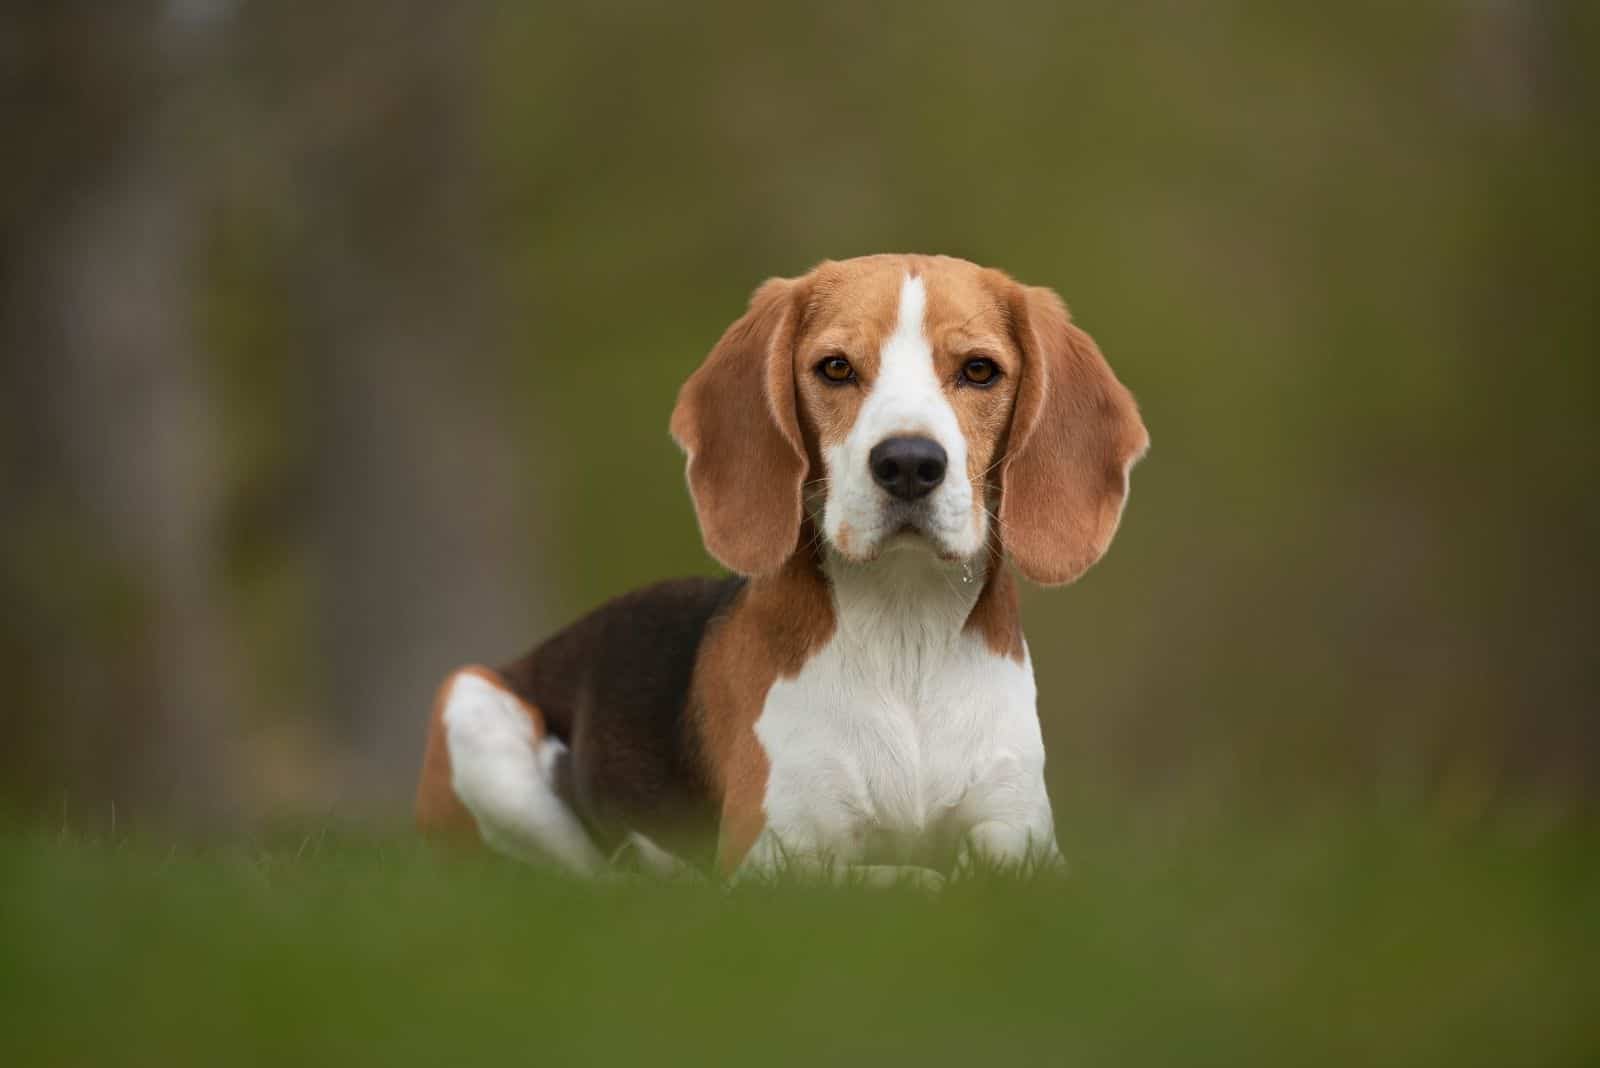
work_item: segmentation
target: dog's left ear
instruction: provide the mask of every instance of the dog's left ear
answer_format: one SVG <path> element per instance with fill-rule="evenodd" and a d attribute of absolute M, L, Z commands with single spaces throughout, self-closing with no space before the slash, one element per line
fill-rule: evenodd
<path fill-rule="evenodd" d="M 802 518 L 801 494 L 807 463 L 797 420 L 793 359 L 796 326 L 808 286 L 805 279 L 770 279 L 755 291 L 746 314 L 729 327 L 707 358 L 682 387 L 671 420 L 671 434 L 688 455 L 687 478 L 706 548 L 731 571 L 751 576 L 779 569 L 796 549 Z"/>
<path fill-rule="evenodd" d="M 1076 580 L 1104 554 L 1116 531 L 1128 490 L 1128 473 L 1147 448 L 1149 439 L 1132 395 L 1115 377 L 1092 338 L 1072 322 L 1063 301 L 1051 290 L 1011 284 L 1009 303 L 1013 328 L 1024 357 L 1001 479 L 1000 523 L 1004 545 L 1025 576 L 1047 586 Z"/>

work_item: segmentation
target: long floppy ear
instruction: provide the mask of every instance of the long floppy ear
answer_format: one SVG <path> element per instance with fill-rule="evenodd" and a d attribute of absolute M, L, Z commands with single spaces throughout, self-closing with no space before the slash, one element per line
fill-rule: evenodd
<path fill-rule="evenodd" d="M 752 575 L 777 570 L 797 546 L 802 516 L 801 490 L 807 464 L 797 421 L 793 364 L 794 335 L 805 286 L 803 280 L 771 279 L 756 290 L 745 315 L 729 327 L 706 359 L 682 387 L 670 422 L 672 436 L 687 453 L 687 479 L 707 551 L 732 571 Z"/>
<path fill-rule="evenodd" d="M 1034 582 L 1052 586 L 1076 580 L 1103 555 L 1115 534 L 1128 490 L 1128 471 L 1145 452 L 1149 440 L 1132 395 L 1115 377 L 1092 338 L 1074 323 L 1060 298 L 1048 289 L 1015 285 L 1010 300 L 1012 319 L 1023 355 L 1023 366 L 1001 478 L 1000 520 L 1004 545 L 1023 573 Z"/>

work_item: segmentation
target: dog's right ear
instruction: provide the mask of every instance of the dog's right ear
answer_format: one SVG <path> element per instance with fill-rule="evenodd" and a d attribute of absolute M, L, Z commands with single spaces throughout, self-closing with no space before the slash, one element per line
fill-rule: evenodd
<path fill-rule="evenodd" d="M 793 351 L 798 320 L 806 298 L 807 280 L 771 279 L 757 289 L 744 316 L 733 324 L 681 389 L 670 423 L 672 436 L 687 453 L 687 479 L 706 549 L 719 561 L 736 573 L 752 575 L 778 570 L 796 549 L 802 520 L 802 487 L 807 465 L 796 413 Z"/>

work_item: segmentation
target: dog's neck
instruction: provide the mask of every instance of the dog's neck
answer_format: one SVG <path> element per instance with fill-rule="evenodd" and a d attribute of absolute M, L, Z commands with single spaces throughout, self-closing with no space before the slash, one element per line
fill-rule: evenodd
<path fill-rule="evenodd" d="M 958 641 L 980 638 L 994 654 L 1022 662 L 1025 657 L 1015 579 L 1004 564 L 998 544 L 971 562 L 946 562 L 915 546 L 897 547 L 870 563 L 850 563 L 809 539 L 780 573 L 757 581 L 771 606 L 788 605 L 790 610 L 774 612 L 775 623 L 811 635 L 816 628 L 799 627 L 803 620 L 820 614 L 818 637 L 834 635 L 853 647 L 898 650 L 898 658 L 914 664 L 948 653 Z"/>
<path fill-rule="evenodd" d="M 993 654 L 1023 663 L 1027 657 L 1022 635 L 1016 583 L 996 543 L 975 560 L 951 563 L 915 546 L 898 547 L 869 563 L 852 563 L 837 556 L 808 531 L 781 570 L 752 580 L 747 600 L 772 631 L 779 646 L 793 650 L 797 658 L 782 669 L 791 674 L 824 645 L 840 639 L 848 649 L 891 651 L 895 660 L 913 669 L 949 652 L 961 641 L 980 639 Z"/>
<path fill-rule="evenodd" d="M 952 642 L 962 633 L 988 580 L 989 563 L 982 558 L 961 564 L 944 561 L 918 546 L 893 547 L 871 563 L 854 563 L 828 551 L 819 564 L 831 587 L 840 635 L 853 642 L 888 642 L 897 646 L 924 648 L 931 652 Z"/>

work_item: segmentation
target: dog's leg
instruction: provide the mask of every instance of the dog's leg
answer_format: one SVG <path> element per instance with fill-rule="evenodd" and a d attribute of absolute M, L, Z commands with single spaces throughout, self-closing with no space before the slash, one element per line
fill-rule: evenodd
<path fill-rule="evenodd" d="M 965 826 L 958 852 L 956 872 L 970 874 L 981 872 L 1041 873 L 1063 870 L 1065 865 L 1055 839 L 1053 818 L 1043 775 L 1043 749 L 1028 759 L 1011 752 L 998 753 L 988 764 L 978 782 L 971 787 L 957 816 Z"/>
<path fill-rule="evenodd" d="M 458 821 L 459 815 L 442 792 L 441 764 L 447 767 L 449 792 L 474 821 L 485 843 L 502 852 L 535 863 L 554 861 L 574 872 L 590 875 L 600 872 L 605 863 L 577 819 L 553 787 L 552 769 L 565 749 L 559 741 L 546 735 L 542 716 L 508 689 L 495 673 L 482 668 L 469 668 L 456 672 L 443 686 L 418 802 L 418 819 L 425 829 Z"/>

